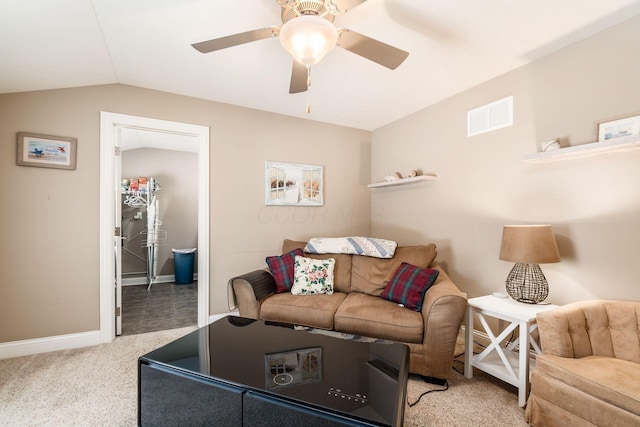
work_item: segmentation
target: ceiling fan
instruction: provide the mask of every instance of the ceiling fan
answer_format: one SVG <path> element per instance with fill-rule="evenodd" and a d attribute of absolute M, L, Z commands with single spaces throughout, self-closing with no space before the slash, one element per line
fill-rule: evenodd
<path fill-rule="evenodd" d="M 207 53 L 251 42 L 274 37 L 279 37 L 281 44 L 294 58 L 289 93 L 298 93 L 306 91 L 310 84 L 310 68 L 321 60 L 335 45 L 391 69 L 395 69 L 408 57 L 410 53 L 348 29 L 337 29 L 333 24 L 335 16 L 343 14 L 368 0 L 276 0 L 282 10 L 281 15 L 283 26 L 272 26 L 191 44 L 194 48 L 202 53 Z"/>

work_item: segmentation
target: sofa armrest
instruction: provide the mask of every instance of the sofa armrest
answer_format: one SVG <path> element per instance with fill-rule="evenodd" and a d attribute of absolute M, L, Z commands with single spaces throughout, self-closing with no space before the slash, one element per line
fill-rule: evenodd
<path fill-rule="evenodd" d="M 261 301 L 265 298 L 275 293 L 276 287 L 274 279 L 270 272 L 263 270 L 256 270 L 229 280 L 229 285 L 233 292 L 234 300 L 238 308 L 239 314 L 242 317 L 257 319 L 259 318 L 259 310 Z"/>
<path fill-rule="evenodd" d="M 422 310 L 426 322 L 428 315 L 435 305 L 444 303 L 444 301 L 440 301 L 441 298 L 446 297 L 453 297 L 452 304 L 461 306 L 456 311 L 462 310 L 462 314 L 460 318 L 460 325 L 461 323 L 467 308 L 467 295 L 459 290 L 441 266 L 437 264 L 431 267 L 438 270 L 439 274 L 433 286 L 429 288 L 425 295 Z"/>
<path fill-rule="evenodd" d="M 423 347 L 429 350 L 424 352 L 424 367 L 427 371 L 422 375 L 443 379 L 447 379 L 451 377 L 452 364 L 458 335 L 468 305 L 466 294 L 460 291 L 439 264 L 432 267 L 439 271 L 439 275 L 435 283 L 425 294 L 422 311 L 424 327 Z"/>
<path fill-rule="evenodd" d="M 565 310 L 550 310 L 546 312 L 541 312 L 536 315 L 536 321 L 538 328 L 543 353 L 566 358 L 574 358 L 575 356 L 573 344 L 570 333 L 569 317 Z M 573 332 L 578 338 L 577 342 L 582 342 L 589 343 L 588 333 L 586 327 L 575 328 Z"/>

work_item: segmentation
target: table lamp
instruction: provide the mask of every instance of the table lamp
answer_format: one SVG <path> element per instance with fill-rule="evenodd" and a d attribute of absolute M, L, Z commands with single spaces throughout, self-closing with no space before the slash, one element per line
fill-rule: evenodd
<path fill-rule="evenodd" d="M 551 225 L 505 225 L 503 229 L 501 249 L 499 259 L 516 263 L 508 275 L 506 282 L 506 290 L 509 296 L 517 301 L 525 303 L 536 304 L 543 301 L 548 295 L 549 290 L 547 281 L 539 265 L 543 263 L 554 263 L 560 261 L 559 253 Z"/>

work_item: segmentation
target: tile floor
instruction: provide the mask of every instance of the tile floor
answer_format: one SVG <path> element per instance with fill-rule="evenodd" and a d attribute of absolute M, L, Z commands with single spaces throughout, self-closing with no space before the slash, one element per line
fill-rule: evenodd
<path fill-rule="evenodd" d="M 197 280 L 190 284 L 160 283 L 152 285 L 151 290 L 147 292 L 147 285 L 126 286 L 122 287 L 122 335 L 129 335 L 178 328 L 197 324 L 197 309 L 198 305 L 197 292 Z"/>

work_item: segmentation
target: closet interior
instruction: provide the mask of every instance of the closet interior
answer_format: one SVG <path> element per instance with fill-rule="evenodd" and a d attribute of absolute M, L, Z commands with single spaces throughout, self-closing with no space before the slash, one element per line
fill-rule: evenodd
<path fill-rule="evenodd" d="M 135 210 L 123 210 L 123 224 L 122 250 L 140 261 L 146 267 L 146 271 L 134 271 L 122 272 L 123 276 L 127 275 L 131 276 L 145 274 L 147 279 L 147 290 L 149 290 L 157 277 L 158 261 L 158 246 L 167 242 L 167 232 L 161 229 L 162 222 L 159 218 L 159 201 L 157 193 L 162 188 L 154 177 L 140 177 L 136 179 L 122 179 L 122 188 L 123 204 Z M 135 223 L 144 219 L 146 216 L 146 220 L 142 228 Z M 143 248 L 143 253 L 137 248 Z"/>

